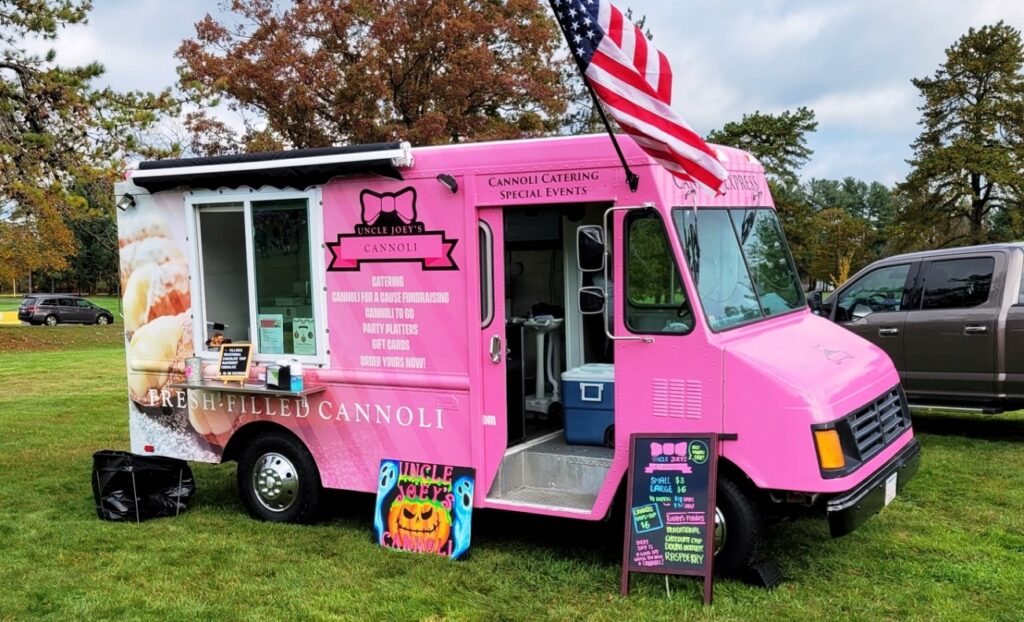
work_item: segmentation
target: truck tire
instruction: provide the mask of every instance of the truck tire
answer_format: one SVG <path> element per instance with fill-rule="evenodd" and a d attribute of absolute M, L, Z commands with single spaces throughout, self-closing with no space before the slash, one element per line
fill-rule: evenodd
<path fill-rule="evenodd" d="M 322 487 L 316 463 L 306 448 L 295 436 L 282 432 L 270 432 L 257 437 L 244 448 L 238 460 L 237 479 L 240 497 L 252 517 L 269 522 L 310 523 L 316 520 L 322 495 Z"/>
<path fill-rule="evenodd" d="M 755 562 L 762 543 L 763 533 L 763 519 L 754 500 L 734 481 L 726 477 L 720 477 L 716 491 L 716 555 L 714 563 L 715 575 L 734 576 L 745 570 Z M 719 532 L 724 542 L 719 543 Z"/>

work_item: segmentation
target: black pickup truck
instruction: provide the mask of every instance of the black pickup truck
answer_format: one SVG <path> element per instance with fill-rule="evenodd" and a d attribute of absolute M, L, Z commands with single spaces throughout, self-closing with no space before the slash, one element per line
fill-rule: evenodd
<path fill-rule="evenodd" d="M 993 412 L 1024 407 L 1024 283 L 1022 279 L 1024 244 L 1000 244 L 911 253 L 881 260 L 862 269 L 821 303 L 820 313 L 884 349 L 895 363 L 910 403 L 923 406 L 965 407 Z"/>

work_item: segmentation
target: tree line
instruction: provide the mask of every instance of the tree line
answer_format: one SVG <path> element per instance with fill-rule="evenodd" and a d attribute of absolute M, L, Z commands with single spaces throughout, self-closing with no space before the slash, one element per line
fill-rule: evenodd
<path fill-rule="evenodd" d="M 0 288 L 56 288 L 90 292 L 117 287 L 117 251 L 112 186 L 130 160 L 405 140 L 424 145 L 600 131 L 599 122 L 545 3 L 534 0 L 308 0 L 291 4 L 267 0 L 235 0 L 218 15 L 207 14 L 177 49 L 179 83 L 159 93 L 119 92 L 96 85 L 104 69 L 95 63 L 77 67 L 62 66 L 54 53 L 28 53 L 28 39 L 56 40 L 63 28 L 87 21 L 90 0 L 0 0 Z M 837 284 L 871 260 L 903 251 L 1024 238 L 1024 48 L 1019 30 L 1001 22 L 970 30 L 946 50 L 945 59 L 933 75 L 912 80 L 921 95 L 921 120 L 908 178 L 892 187 L 855 178 L 801 180 L 800 171 L 812 156 L 806 137 L 817 129 L 814 112 L 806 107 L 774 114 L 756 111 L 709 133 L 709 141 L 749 150 L 764 164 L 793 255 L 806 285 Z M 237 117 L 234 124 L 210 113 L 216 106 Z"/>

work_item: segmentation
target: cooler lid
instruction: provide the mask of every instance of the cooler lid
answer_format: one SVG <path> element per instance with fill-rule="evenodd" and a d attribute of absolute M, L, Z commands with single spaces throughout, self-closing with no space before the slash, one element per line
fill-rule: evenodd
<path fill-rule="evenodd" d="M 604 382 L 614 382 L 614 365 L 603 363 L 591 363 L 564 371 L 561 377 L 563 381 Z"/>

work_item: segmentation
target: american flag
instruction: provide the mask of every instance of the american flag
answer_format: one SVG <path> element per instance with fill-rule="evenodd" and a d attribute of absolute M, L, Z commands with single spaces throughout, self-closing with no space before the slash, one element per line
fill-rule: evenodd
<path fill-rule="evenodd" d="M 605 0 L 550 0 L 570 46 L 587 80 L 600 100 L 625 133 L 631 136 L 642 149 L 674 175 L 685 180 L 697 182 L 717 193 L 728 175 L 715 153 L 670 106 L 672 95 L 672 73 L 667 57 L 651 45 L 641 30 L 624 17 L 622 12 Z"/>

